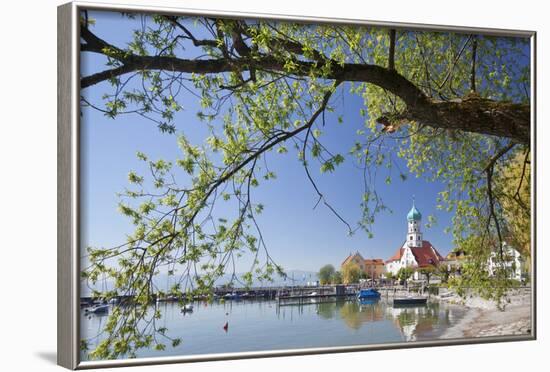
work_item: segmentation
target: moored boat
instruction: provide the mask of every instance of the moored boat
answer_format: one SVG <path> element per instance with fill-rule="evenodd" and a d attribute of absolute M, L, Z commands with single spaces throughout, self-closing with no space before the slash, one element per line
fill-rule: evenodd
<path fill-rule="evenodd" d="M 102 314 L 103 314 L 107 313 L 109 309 L 109 305 L 103 304 L 105 305 L 96 305 L 89 308 L 85 309 L 85 313 Z"/>
<path fill-rule="evenodd" d="M 376 289 L 372 288 L 367 288 L 369 289 L 361 289 L 357 294 L 357 298 L 361 300 L 368 299 L 379 299 L 381 295 L 380 294 Z"/>
<path fill-rule="evenodd" d="M 191 304 L 186 304 L 182 306 L 181 311 L 184 312 L 192 312 L 193 310 L 193 305 Z"/>
<path fill-rule="evenodd" d="M 226 299 L 233 300 L 237 300 L 241 298 L 241 297 L 240 293 L 236 292 L 232 292 L 234 293 L 228 293 L 224 295 L 225 300 Z"/>
<path fill-rule="evenodd" d="M 394 306 L 398 306 L 417 305 L 425 305 L 427 302 L 427 297 L 421 296 L 410 296 L 408 297 L 394 298 L 393 303 Z"/>

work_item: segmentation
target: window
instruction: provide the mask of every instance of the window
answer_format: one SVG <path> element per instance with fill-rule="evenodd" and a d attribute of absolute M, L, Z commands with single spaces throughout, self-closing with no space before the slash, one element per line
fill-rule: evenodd
<path fill-rule="evenodd" d="M 410 240 L 413 240 L 413 238 L 414 237 L 410 236 Z"/>

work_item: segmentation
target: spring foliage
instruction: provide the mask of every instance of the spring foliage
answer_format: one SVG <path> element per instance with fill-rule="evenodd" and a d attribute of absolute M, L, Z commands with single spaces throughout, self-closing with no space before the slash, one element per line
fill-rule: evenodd
<path fill-rule="evenodd" d="M 92 285 L 105 278 L 115 283 L 112 291 L 95 291 L 94 296 L 107 299 L 120 295 L 133 295 L 132 306 L 116 307 L 103 328 L 108 337 L 90 352 L 90 357 L 100 359 L 134 356 L 138 349 L 177 347 L 182 340 L 170 336 L 169 330 L 156 324 L 161 314 L 151 303 L 156 296 L 175 296 L 185 300 L 198 296 L 211 300 L 216 280 L 231 272 L 230 285 L 250 286 L 255 281 L 269 282 L 275 275 L 285 276 L 284 271 L 270 256 L 256 217 L 264 211 L 264 205 L 253 197 L 254 191 L 261 183 L 276 182 L 277 173 L 267 165 L 276 156 L 296 157 L 321 206 L 329 209 L 351 234 L 361 231 L 371 237 L 376 216 L 387 209 L 376 188 L 397 181 L 405 181 L 410 174 L 442 182 L 446 187 L 438 196 L 438 208 L 454 213 L 452 231 L 456 245 L 466 250 L 473 260 L 463 273 L 471 285 L 498 297 L 482 264 L 491 250 L 498 250 L 503 240 L 510 240 L 528 254 L 530 243 L 526 228 L 530 223 L 529 176 L 529 134 L 523 131 L 529 100 L 529 39 L 404 30 L 397 31 L 394 45 L 387 28 L 361 26 L 296 24 L 280 22 L 124 14 L 124 25 L 135 29 L 126 44 L 116 45 L 95 35 L 102 20 L 93 21 L 86 11 L 81 17 L 82 52 L 102 56 L 106 68 L 82 78 L 82 108 L 100 110 L 111 120 L 127 114 L 143 117 L 158 127 L 160 135 L 172 135 L 180 150 L 178 159 L 151 159 L 146 148 L 135 154 L 143 166 L 128 173 L 128 188 L 121 193 L 119 211 L 134 224 L 134 231 L 117 247 L 88 247 L 81 279 Z M 344 162 L 352 162 L 365 172 L 360 221 L 346 221 L 326 198 L 312 173 L 331 173 Z M 349 153 L 333 153 L 323 143 L 325 125 L 346 125 L 345 113 L 335 123 L 327 122 L 325 112 L 335 112 L 344 93 L 359 95 L 365 103 L 360 112 L 364 122 Z M 187 105 L 182 100 L 183 92 L 191 92 L 201 107 L 195 115 L 207 136 L 197 143 L 177 121 L 177 114 Z M 153 278 L 162 271 L 175 279 L 167 294 L 155 287 Z M 360 277 L 358 267 L 343 267 L 343 283 L 356 282 Z M 235 261 L 250 261 L 250 269 L 240 277 L 234 274 Z M 100 101 L 92 102 L 85 92 L 90 89 L 105 91 Z M 231 215 L 219 215 L 217 207 L 222 202 L 234 209 Z M 407 169 L 397 167 L 397 158 L 405 160 Z M 464 124 L 457 120 L 456 112 L 464 113 Z M 493 121 L 509 125 L 494 129 Z M 430 215 L 428 224 L 437 222 Z"/>

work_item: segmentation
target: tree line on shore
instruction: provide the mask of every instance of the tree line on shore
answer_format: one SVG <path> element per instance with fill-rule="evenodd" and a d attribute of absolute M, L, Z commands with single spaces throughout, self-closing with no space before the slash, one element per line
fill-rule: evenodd
<path fill-rule="evenodd" d="M 372 279 L 372 274 L 364 271 L 354 262 L 349 262 L 341 266 L 341 270 L 336 270 L 332 264 L 327 264 L 321 267 L 318 274 L 320 286 L 330 284 L 336 285 L 341 284 L 353 284 L 357 283 L 362 279 Z M 430 279 L 435 276 L 439 278 L 442 283 L 447 283 L 451 277 L 455 275 L 459 270 L 455 265 L 441 265 L 435 266 L 431 265 L 417 269 L 429 285 Z M 388 282 L 394 283 L 397 279 L 401 283 L 405 283 L 415 274 L 415 269 L 408 267 L 403 267 L 395 274 L 388 271 L 384 273 L 382 277 L 373 279 L 385 279 Z"/>

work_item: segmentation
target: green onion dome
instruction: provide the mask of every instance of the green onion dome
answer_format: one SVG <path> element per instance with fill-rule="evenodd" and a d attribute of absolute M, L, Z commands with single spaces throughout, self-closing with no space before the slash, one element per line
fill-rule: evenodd
<path fill-rule="evenodd" d="M 419 210 L 415 207 L 414 202 L 413 205 L 411 209 L 407 215 L 407 219 L 410 221 L 420 221 L 422 217 L 422 216 Z"/>

